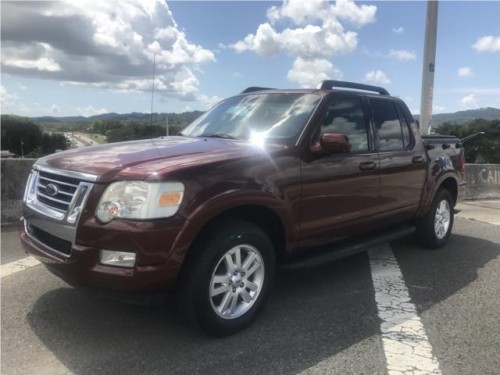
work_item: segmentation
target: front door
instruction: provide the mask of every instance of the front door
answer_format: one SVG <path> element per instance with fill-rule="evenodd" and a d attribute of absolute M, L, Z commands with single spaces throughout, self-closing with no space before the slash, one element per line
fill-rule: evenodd
<path fill-rule="evenodd" d="M 302 237 L 308 243 L 326 243 L 353 234 L 363 232 L 365 223 L 375 214 L 379 211 L 378 192 L 378 176 L 379 160 L 378 155 L 373 146 L 366 115 L 359 97 L 334 98 L 328 103 L 312 142 L 317 141 L 322 133 L 340 133 L 347 136 L 351 145 L 351 151 L 347 153 L 322 155 L 313 157 L 309 160 L 302 162 L 302 187 L 301 225 Z"/>

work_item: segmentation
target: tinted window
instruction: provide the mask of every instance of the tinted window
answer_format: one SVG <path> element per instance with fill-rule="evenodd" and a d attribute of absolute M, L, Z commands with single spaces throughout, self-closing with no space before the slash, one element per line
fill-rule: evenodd
<path fill-rule="evenodd" d="M 392 101 L 372 99 L 371 102 L 373 116 L 378 137 L 378 149 L 382 151 L 395 150 L 401 150 L 405 146 L 403 141 L 402 128 L 398 112 L 395 105 Z"/>
<path fill-rule="evenodd" d="M 352 152 L 368 150 L 368 138 L 365 118 L 362 106 L 360 100 L 356 98 L 340 98 L 331 102 L 323 118 L 321 128 L 321 134 L 326 133 L 341 133 L 347 136 L 351 145 L 351 150 Z"/>

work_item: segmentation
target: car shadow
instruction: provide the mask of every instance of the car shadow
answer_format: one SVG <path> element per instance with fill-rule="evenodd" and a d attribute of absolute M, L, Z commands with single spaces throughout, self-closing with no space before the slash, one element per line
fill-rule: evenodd
<path fill-rule="evenodd" d="M 221 339 L 209 338 L 185 325 L 174 313 L 172 306 L 139 307 L 101 299 L 77 289 L 62 288 L 50 291 L 39 298 L 26 318 L 32 330 L 50 351 L 72 372 L 78 374 L 112 373 L 213 374 L 298 373 L 368 339 L 380 345 L 379 324 L 367 254 L 359 254 L 312 270 L 278 274 L 272 295 L 261 315 L 248 329 L 236 335 Z M 500 245 L 477 238 L 456 235 L 451 238 L 447 247 L 439 251 L 424 251 L 407 240 L 392 244 L 413 298 L 421 312 L 477 280 L 478 270 L 500 254 Z M 371 356 L 369 360 L 361 359 L 364 373 L 385 373 L 384 357 Z"/>

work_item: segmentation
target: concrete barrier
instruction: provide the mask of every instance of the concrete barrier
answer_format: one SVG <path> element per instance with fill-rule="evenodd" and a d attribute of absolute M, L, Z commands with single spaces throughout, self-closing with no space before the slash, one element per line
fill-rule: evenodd
<path fill-rule="evenodd" d="M 22 201 L 25 185 L 33 164 L 37 159 L 3 159 L 1 162 L 1 217 L 2 223 L 18 221 L 21 215 L 22 209 Z"/>
<path fill-rule="evenodd" d="M 465 199 L 475 200 L 482 199 L 500 199 L 500 164 L 466 164 L 466 180 L 467 182 Z"/>
<path fill-rule="evenodd" d="M 36 159 L 2 159 L 1 163 L 1 217 L 2 223 L 16 222 L 22 214 L 22 199 L 26 182 L 32 166 Z M 470 200 L 487 199 L 500 199 L 500 164 L 466 164 L 466 178 L 467 184 L 465 198 Z"/>

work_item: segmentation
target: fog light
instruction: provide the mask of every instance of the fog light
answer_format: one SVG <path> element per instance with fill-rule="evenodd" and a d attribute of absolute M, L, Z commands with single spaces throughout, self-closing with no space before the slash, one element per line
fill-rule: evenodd
<path fill-rule="evenodd" d="M 100 255 L 100 263 L 107 265 L 123 267 L 127 267 L 131 268 L 135 265 L 136 255 L 135 253 L 125 252 L 106 250 L 101 250 Z"/>

